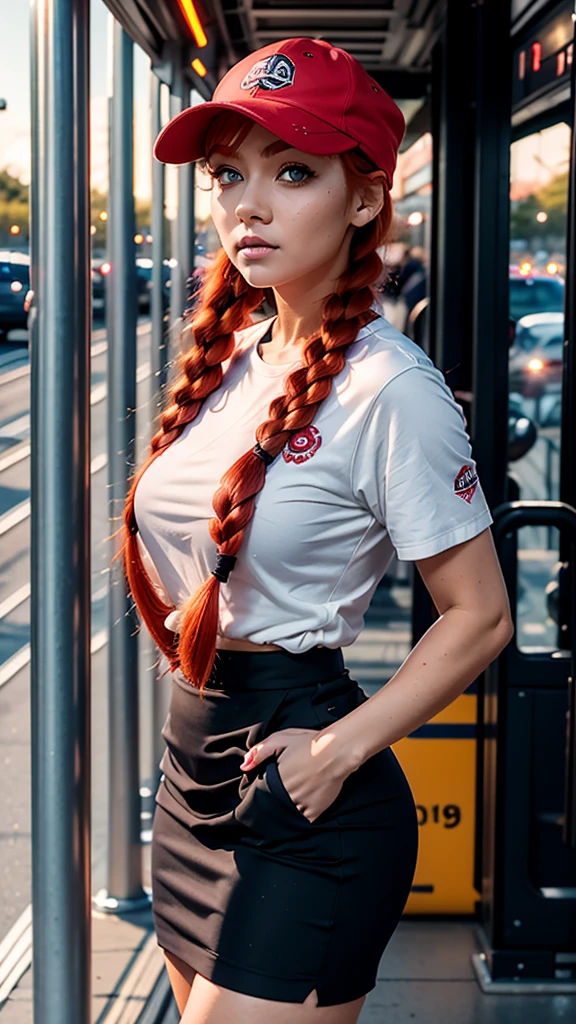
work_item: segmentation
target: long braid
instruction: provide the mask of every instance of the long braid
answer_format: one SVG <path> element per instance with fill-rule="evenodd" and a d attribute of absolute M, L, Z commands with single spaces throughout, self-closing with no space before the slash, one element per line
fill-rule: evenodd
<path fill-rule="evenodd" d="M 349 268 L 341 277 L 336 291 L 323 302 L 320 336 L 310 338 L 304 348 L 304 366 L 288 376 L 284 394 L 270 403 L 269 418 L 256 429 L 256 440 L 271 459 L 277 456 L 293 433 L 311 424 L 321 404 L 330 394 L 333 379 L 344 369 L 347 348 L 356 340 L 359 329 L 377 316 L 371 308 L 374 297 L 371 285 L 381 273 L 382 263 L 375 250 L 381 241 L 382 221 L 375 220 L 363 231 L 357 231 L 352 241 Z M 216 516 L 209 521 L 209 534 L 218 547 L 218 555 L 234 560 L 241 546 L 245 531 L 253 516 L 256 497 L 265 484 L 266 464 L 253 448 L 239 458 L 225 473 L 212 501 Z M 210 677 L 215 658 L 219 605 L 220 577 L 212 573 L 183 607 L 179 645 L 180 664 L 185 675 L 201 691 Z M 383 218 L 388 223 L 389 205 Z"/>
<path fill-rule="evenodd" d="M 223 376 L 222 363 L 232 355 L 234 350 L 234 332 L 250 324 L 250 313 L 261 304 L 264 294 L 261 290 L 252 288 L 232 264 L 225 252 L 221 250 L 206 273 L 202 286 L 198 309 L 184 329 L 184 336 L 191 334 L 191 348 L 179 357 L 181 373 L 171 388 L 171 402 L 160 417 L 160 428 L 151 439 L 149 456 L 133 478 L 124 509 L 123 543 L 114 558 L 122 556 L 129 587 L 137 607 L 154 641 L 168 659 L 173 670 L 179 663 L 176 635 L 164 625 L 164 619 L 176 608 L 165 604 L 147 575 L 138 544 L 138 529 L 134 509 L 134 497 L 137 486 L 145 471 L 158 456 L 179 437 L 186 426 L 196 418 L 206 398 L 220 386 Z"/>
<path fill-rule="evenodd" d="M 265 484 L 266 467 L 280 452 L 293 433 L 310 425 L 323 401 L 329 396 L 333 380 L 345 367 L 347 349 L 355 340 L 359 330 L 377 316 L 371 308 L 374 297 L 372 286 L 381 274 L 382 263 L 376 251 L 385 242 L 392 219 L 392 206 L 388 190 L 384 188 L 384 206 L 376 218 L 363 228 L 356 229 L 351 242 L 349 267 L 341 277 L 335 292 L 323 301 L 321 331 L 306 342 L 303 352 L 304 365 L 287 378 L 285 393 L 271 402 L 268 419 L 256 429 L 256 447 L 242 456 L 225 472 L 213 499 L 215 517 L 209 520 L 209 534 L 218 547 L 218 565 L 181 610 L 179 635 L 164 626 L 165 617 L 176 609 L 164 603 L 146 573 L 139 549 L 134 504 L 135 487 L 148 467 L 182 432 L 197 416 L 205 399 L 222 384 L 222 365 L 234 352 L 234 333 L 250 324 L 250 313 L 262 303 L 265 293 L 249 286 L 222 249 L 205 275 L 200 296 L 200 308 L 185 329 L 191 336 L 191 349 L 181 357 L 182 373 L 171 389 L 172 403 L 161 416 L 160 428 L 152 439 L 150 454 L 133 479 L 124 510 L 124 542 L 117 556 L 123 555 L 128 584 L 137 607 L 154 641 L 167 657 L 172 670 L 179 666 L 193 685 L 202 691 L 211 673 L 215 657 L 219 610 L 220 582 L 226 581 L 254 512 L 256 497 Z M 363 185 L 374 166 L 358 151 L 340 155 L 350 186 Z M 238 131 L 234 114 L 231 123 L 237 145 L 249 128 Z"/>

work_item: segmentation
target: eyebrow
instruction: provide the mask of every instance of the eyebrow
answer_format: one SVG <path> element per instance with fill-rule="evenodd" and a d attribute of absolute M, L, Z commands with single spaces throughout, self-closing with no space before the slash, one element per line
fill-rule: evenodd
<path fill-rule="evenodd" d="M 294 148 L 291 144 L 279 139 L 278 139 L 267 146 L 261 151 L 261 156 L 266 158 L 271 157 L 284 150 Z"/>
<path fill-rule="evenodd" d="M 296 148 L 280 139 L 276 139 L 262 150 L 260 155 L 265 158 L 269 158 L 287 149 Z M 233 156 L 236 151 L 233 145 L 226 145 L 216 143 L 207 155 L 207 159 L 210 159 L 214 152 L 221 152 L 225 155 Z"/>

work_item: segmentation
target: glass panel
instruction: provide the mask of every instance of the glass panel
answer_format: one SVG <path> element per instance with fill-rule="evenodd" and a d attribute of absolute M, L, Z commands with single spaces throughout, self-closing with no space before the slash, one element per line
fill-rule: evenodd
<path fill-rule="evenodd" d="M 432 180 L 432 134 L 425 133 L 399 157 L 392 195 L 394 201 L 395 215 L 389 242 L 383 254 L 386 274 L 380 291 L 383 313 L 388 321 L 427 350 L 427 310 L 429 298 L 429 276 L 431 233 Z"/>
<path fill-rule="evenodd" d="M 510 234 L 510 316 L 515 326 L 509 357 L 509 473 L 519 493 L 510 493 L 509 498 L 548 500 L 559 500 L 562 366 L 564 335 L 564 278 L 565 272 L 570 128 L 561 123 L 514 142 L 511 149 Z M 545 592 L 548 585 L 553 592 L 559 554 L 559 535 L 555 528 L 523 528 L 518 535 L 518 616 L 516 642 L 522 651 L 557 649 L 557 625 L 549 613 L 554 604 Z M 521 438 L 533 440 L 527 450 Z"/>
<path fill-rule="evenodd" d="M 517 617 L 516 644 L 523 653 L 530 653 L 558 650 L 558 627 L 555 616 L 559 562 L 559 531 L 554 527 L 524 527 L 518 533 L 517 592 Z"/>
<path fill-rule="evenodd" d="M 509 356 L 510 414 L 512 418 L 529 417 L 537 433 L 534 445 L 524 457 L 514 461 L 513 475 L 520 489 L 520 498 L 552 499 L 558 497 L 558 475 L 556 466 L 560 440 L 562 361 L 564 333 L 564 286 L 570 129 L 564 122 L 516 141 L 511 149 L 510 315 L 516 328 Z"/>
<path fill-rule="evenodd" d="M 0 307 L 0 377 L 2 404 L 0 447 L 0 515 L 6 518 L 0 542 L 0 670 L 0 700 L 2 783 L 0 790 L 0 817 L 3 823 L 0 841 L 0 943 L 30 905 L 30 728 L 29 705 L 30 582 L 29 532 L 30 458 L 30 379 L 27 341 L 3 336 Z M 106 249 L 108 214 L 108 130 L 107 57 L 108 9 L 102 0 L 93 0 L 91 7 L 91 146 L 93 301 L 95 318 L 91 357 L 92 604 L 93 687 L 92 692 L 93 767 L 92 778 L 92 880 L 94 893 L 105 884 L 107 831 L 107 605 L 111 523 L 108 518 L 106 451 L 106 399 L 107 341 L 104 316 L 105 308 Z M 11 250 L 11 261 L 0 261 L 0 290 L 5 294 L 13 280 L 22 282 L 24 288 L 13 297 L 24 296 L 28 285 L 28 186 L 30 178 L 30 52 L 30 4 L 13 4 L 2 24 L 6 31 L 0 38 L 0 67 L 4 73 L 1 94 L 7 105 L 0 115 L 0 249 Z M 149 58 L 137 48 L 135 52 L 135 184 L 137 223 L 143 241 L 134 243 L 144 261 L 149 250 L 150 206 Z M 139 294 L 138 361 L 138 460 L 143 456 L 142 436 L 148 435 L 151 410 L 150 342 L 143 288 Z M 144 742 L 141 749 L 144 759 L 148 752 Z M 150 676 L 149 661 L 142 669 Z M 145 639 L 140 646 L 148 657 Z M 9 231 L 11 226 L 19 226 L 19 233 Z"/>

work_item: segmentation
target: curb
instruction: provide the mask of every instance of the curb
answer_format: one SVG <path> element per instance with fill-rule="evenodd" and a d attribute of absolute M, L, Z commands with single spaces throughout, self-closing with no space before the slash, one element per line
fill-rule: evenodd
<path fill-rule="evenodd" d="M 172 994 L 171 986 L 166 971 L 162 970 L 146 1005 L 135 1024 L 178 1024 L 180 1018 Z"/>

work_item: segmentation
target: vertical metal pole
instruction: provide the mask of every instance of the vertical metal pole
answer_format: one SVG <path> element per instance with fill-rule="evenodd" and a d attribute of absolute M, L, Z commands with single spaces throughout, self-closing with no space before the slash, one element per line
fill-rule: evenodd
<path fill-rule="evenodd" d="M 480 476 L 489 506 L 494 509 L 504 501 L 507 488 L 508 451 L 506 442 L 508 415 L 510 166 L 512 86 L 511 0 L 486 0 L 483 4 L 471 5 L 474 22 L 470 32 L 475 58 L 476 81 L 473 288 L 472 336 L 473 340 L 471 435 Z M 493 902 L 490 833 L 493 817 L 493 796 L 491 778 L 495 751 L 492 728 L 494 716 L 491 675 L 490 671 L 477 679 L 476 833 L 474 882 L 482 895 L 483 918 L 493 910 Z"/>
<path fill-rule="evenodd" d="M 153 419 L 161 411 L 167 375 L 168 352 L 164 316 L 164 270 L 163 265 L 165 241 L 165 165 L 152 157 L 152 209 L 151 220 L 152 242 L 151 341 L 151 360 L 153 388 L 152 401 Z M 165 716 L 161 719 L 160 684 L 157 678 L 158 670 L 155 666 L 159 652 L 148 636 L 143 652 L 144 670 L 141 674 L 141 711 L 142 747 L 141 751 L 142 777 L 149 784 L 150 796 L 154 795 L 160 777 L 159 762 L 161 758 L 161 729 Z M 162 83 L 156 74 L 151 70 L 150 79 L 151 121 L 151 134 L 153 143 L 162 128 L 161 102 L 162 98 Z M 155 421 L 152 425 L 152 432 L 158 427 Z"/>
<path fill-rule="evenodd" d="M 134 231 L 135 227 L 133 191 L 133 42 L 116 21 L 113 30 L 113 94 L 111 102 L 110 149 L 110 185 L 108 231 L 110 272 L 107 311 L 108 351 L 108 431 L 109 513 L 114 532 L 120 524 L 135 456 L 136 362 L 136 329 L 137 309 Z M 121 559 L 116 559 L 110 572 L 108 665 L 109 685 L 109 798 L 108 889 L 95 897 L 98 908 L 116 912 L 133 910 L 147 902 L 141 883 L 138 707 L 138 645 L 137 626 L 125 581 Z M 121 537 L 113 541 L 115 551 Z"/>
<path fill-rule="evenodd" d="M 493 508 L 504 500 L 506 489 L 507 447 L 503 440 L 507 435 L 509 332 L 509 197 L 512 65 L 510 37 L 511 7 L 510 0 L 485 0 L 474 7 L 476 23 L 470 38 L 476 42 L 477 66 L 476 113 L 476 166 L 474 224 L 473 375 L 473 397 L 471 431 L 480 477 L 489 505 Z"/>
<path fill-rule="evenodd" d="M 37 294 L 31 346 L 32 422 L 31 465 L 31 568 L 32 590 L 31 639 L 32 842 L 34 1021 L 38 1024 L 75 1024 L 90 1020 L 90 610 L 90 256 L 89 233 L 89 0 L 39 0 L 32 6 L 32 276 Z"/>
<path fill-rule="evenodd" d="M 178 167 L 178 175 L 179 179 L 178 190 L 179 197 L 178 202 L 178 259 L 179 265 L 182 269 L 183 295 L 182 313 L 188 305 L 187 299 L 188 295 L 187 282 L 193 272 L 195 264 L 195 209 L 194 196 L 195 168 L 194 164 L 186 164 Z"/>
<path fill-rule="evenodd" d="M 151 358 L 152 374 L 159 392 L 157 404 L 160 408 L 162 391 L 166 381 L 167 348 L 165 343 L 163 265 L 165 238 L 165 214 L 164 210 L 165 194 L 165 165 L 152 157 L 152 259 L 153 263 L 152 276 L 151 309 Z M 161 130 L 161 95 L 162 83 L 152 70 L 151 75 L 151 132 L 153 142 Z"/>
<path fill-rule="evenodd" d="M 170 325 L 172 329 L 177 321 L 182 315 L 185 298 L 185 283 L 182 276 L 182 270 L 179 259 L 179 239 L 180 203 L 181 197 L 180 193 L 181 181 L 180 175 L 178 173 L 178 187 L 177 216 L 171 221 L 170 230 L 170 241 L 171 257 L 174 264 L 171 269 L 170 310 Z M 182 60 L 181 54 L 178 50 L 173 57 L 173 70 L 170 94 L 170 118 L 174 117 L 184 109 L 184 104 L 182 96 L 183 91 Z"/>
<path fill-rule="evenodd" d="M 435 363 L 445 372 L 448 385 L 454 390 L 470 388 L 471 360 L 471 320 L 472 312 L 471 279 L 474 148 L 473 123 L 473 70 L 468 49 L 462 46 L 462 38 L 469 38 L 470 6 L 457 0 L 448 0 L 443 32 L 432 53 L 433 181 L 430 292 L 431 297 L 428 350 Z M 415 573 L 413 579 L 412 622 L 413 644 L 417 643 L 437 616 L 437 611 L 419 574 Z"/>
<path fill-rule="evenodd" d="M 567 259 L 565 295 L 565 313 L 564 333 L 565 341 L 562 385 L 560 469 L 559 500 L 576 507 L 576 133 L 574 129 L 576 114 L 576 60 L 571 66 L 571 89 L 572 127 L 570 154 L 567 236 Z M 566 558 L 570 557 L 569 550 L 563 543 L 562 550 Z M 576 46 L 576 16 L 574 22 L 574 43 Z"/>
<path fill-rule="evenodd" d="M 448 0 L 443 36 L 433 51 L 432 99 L 433 103 L 433 233 L 431 259 L 431 319 L 430 328 L 431 354 L 438 366 L 448 374 L 447 381 L 452 390 L 471 390 L 472 253 L 474 157 L 474 68 L 468 48 L 462 46 L 462 39 L 471 39 L 471 7 L 460 0 Z"/>
<path fill-rule="evenodd" d="M 565 299 L 564 348 L 561 418 L 561 440 L 559 458 L 559 500 L 576 507 L 576 133 L 574 129 L 576 113 L 576 61 L 571 67 L 571 89 L 572 129 L 570 153 L 567 240 L 567 265 Z M 566 597 L 559 615 L 563 648 L 571 651 L 571 669 L 568 686 L 569 709 L 567 719 L 565 788 L 565 808 L 562 834 L 564 842 L 571 850 L 576 850 L 576 628 L 575 624 L 576 584 L 575 545 L 570 543 L 570 538 L 561 532 L 559 546 L 559 559 L 568 564 L 569 570 L 564 589 Z M 576 43 L 576 22 L 575 18 L 573 43 Z"/>
<path fill-rule="evenodd" d="M 186 304 L 186 282 L 194 268 L 194 250 L 195 236 L 194 213 L 194 167 L 191 163 L 178 166 L 178 213 L 172 224 L 171 248 L 173 257 L 177 260 L 177 265 L 172 269 L 170 320 L 173 325 L 183 314 Z M 175 60 L 171 97 L 171 118 L 190 104 L 190 87 L 185 78 L 181 53 L 177 53 Z"/>
<path fill-rule="evenodd" d="M 490 507 L 494 508 L 504 501 L 507 488 L 507 452 L 509 317 L 509 191 L 512 66 L 510 36 L 511 0 L 486 0 L 483 4 L 469 5 L 472 19 L 467 38 L 471 40 L 475 69 L 475 109 L 474 113 L 475 155 L 472 306 L 472 404 L 469 429 L 483 487 Z M 491 790 L 485 781 L 490 771 L 489 697 L 483 672 L 477 681 L 476 816 L 474 884 L 481 891 L 486 873 L 484 824 L 490 813 Z"/>

